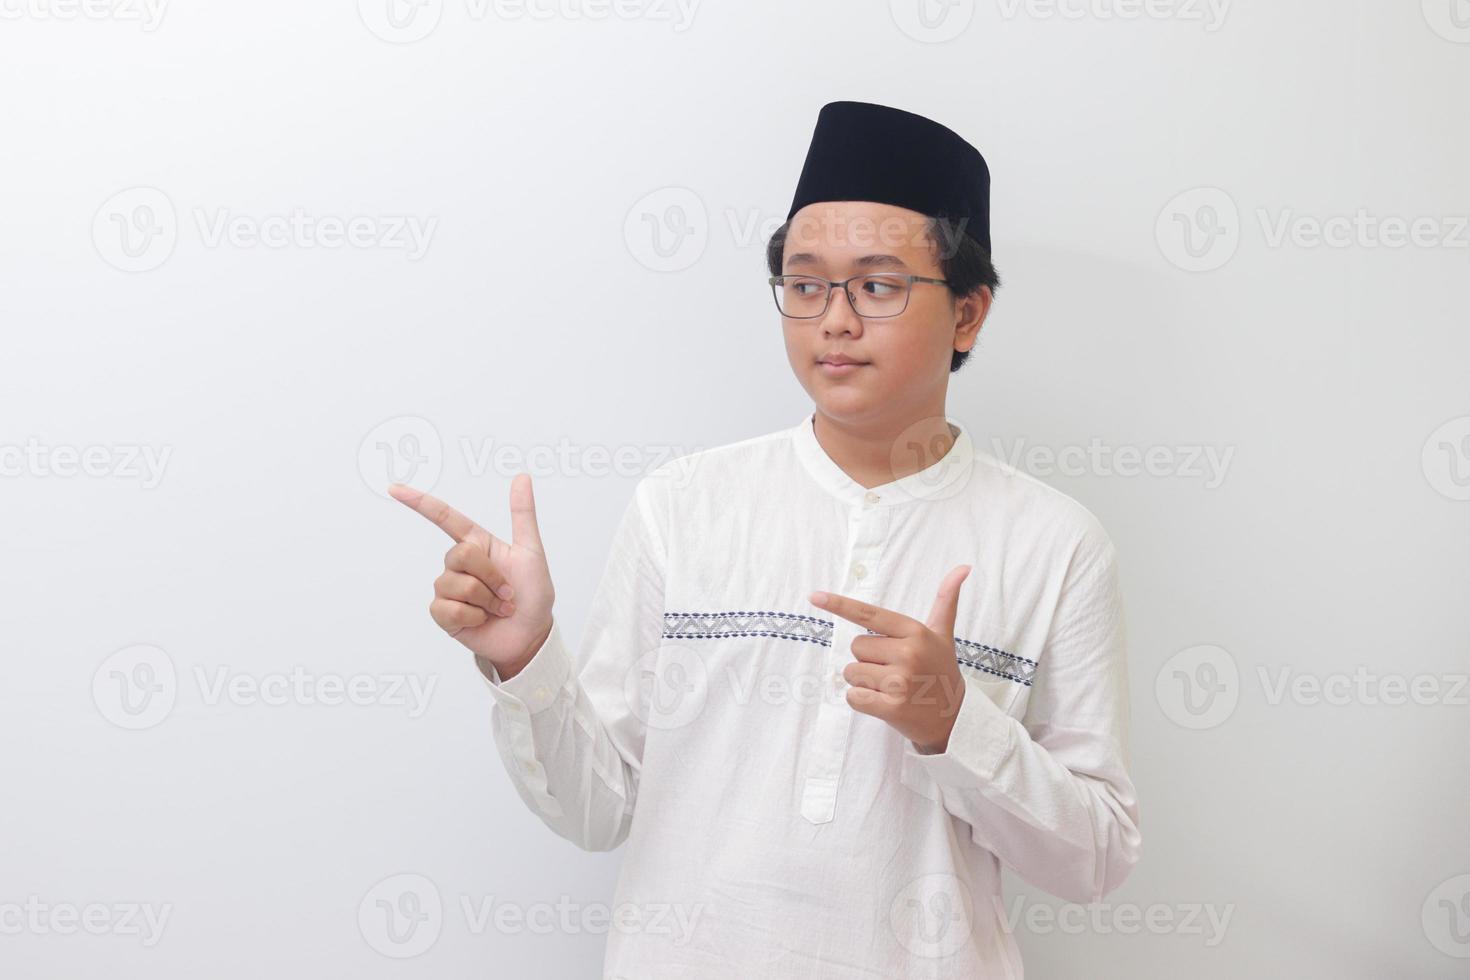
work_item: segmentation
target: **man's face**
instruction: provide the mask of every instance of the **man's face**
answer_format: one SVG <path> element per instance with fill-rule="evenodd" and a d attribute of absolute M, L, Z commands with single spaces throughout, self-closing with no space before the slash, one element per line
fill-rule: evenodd
<path fill-rule="evenodd" d="M 865 319 L 857 315 L 844 292 L 833 289 L 825 315 L 815 319 L 782 318 L 788 359 L 799 382 L 825 416 L 853 425 L 877 425 L 910 419 L 917 413 L 942 413 L 953 351 L 970 349 L 989 304 L 989 291 L 959 302 L 945 285 L 914 282 L 906 309 L 894 317 Z M 943 278 L 935 245 L 926 232 L 928 218 L 912 210 L 873 202 L 821 202 L 804 207 L 793 216 L 786 241 L 782 273 L 840 280 L 853 275 L 885 272 Z M 858 363 L 839 365 L 834 360 L 846 357 Z"/>

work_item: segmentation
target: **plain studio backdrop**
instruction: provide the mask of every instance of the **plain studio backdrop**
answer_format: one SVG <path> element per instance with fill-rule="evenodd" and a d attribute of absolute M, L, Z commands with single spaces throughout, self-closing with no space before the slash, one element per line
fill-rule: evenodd
<path fill-rule="evenodd" d="M 589 977 L 598 974 L 621 853 L 583 853 L 547 830 L 515 794 L 490 737 L 491 700 L 468 656 L 425 611 L 449 539 L 381 493 L 390 478 L 409 479 L 507 535 L 510 476 L 531 471 L 564 631 L 577 644 L 615 523 L 638 476 L 671 456 L 793 425 L 812 406 L 789 372 L 763 261 L 764 238 L 784 218 L 819 106 L 836 98 L 885 103 L 937 118 L 979 146 L 992 165 L 995 260 L 1005 281 L 972 363 L 952 379 L 949 410 L 973 428 L 977 446 L 1077 497 L 1118 544 L 1126 600 L 1143 859 L 1124 886 L 1095 907 L 1067 906 L 1009 875 L 1006 911 L 1034 977 L 1462 977 L 1470 966 L 1470 694 L 1465 687 L 1470 466 L 1466 89 L 1470 87 L 1470 5 L 1452 2 L 1121 0 L 771 3 L 559 0 L 206 4 L 190 0 L 0 1 L 0 317 L 4 341 L 0 395 L 0 975 L 11 977 Z"/>

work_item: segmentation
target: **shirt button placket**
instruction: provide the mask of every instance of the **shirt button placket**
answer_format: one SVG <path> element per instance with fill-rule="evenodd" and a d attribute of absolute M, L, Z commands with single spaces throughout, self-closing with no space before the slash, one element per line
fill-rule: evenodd
<path fill-rule="evenodd" d="M 821 699 L 810 750 L 801 803 L 802 816 L 809 822 L 819 824 L 833 820 L 839 783 L 846 752 L 853 711 L 845 699 L 846 680 L 841 676 L 845 665 L 852 661 L 851 640 L 864 631 L 863 627 L 835 615 L 832 642 L 827 652 L 829 673 L 833 680 L 833 696 Z M 849 543 L 843 566 L 846 572 L 842 588 L 843 594 L 872 602 L 877 595 L 888 526 L 888 510 L 876 506 L 880 497 L 868 491 L 850 515 Z"/>

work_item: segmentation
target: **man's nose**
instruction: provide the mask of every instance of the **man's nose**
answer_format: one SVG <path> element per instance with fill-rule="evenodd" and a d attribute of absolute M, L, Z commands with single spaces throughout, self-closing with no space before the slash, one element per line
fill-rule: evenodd
<path fill-rule="evenodd" d="M 846 289 L 834 287 L 822 324 L 824 333 L 829 334 L 846 333 L 861 334 L 863 327 L 863 320 L 856 314 L 851 298 Z"/>

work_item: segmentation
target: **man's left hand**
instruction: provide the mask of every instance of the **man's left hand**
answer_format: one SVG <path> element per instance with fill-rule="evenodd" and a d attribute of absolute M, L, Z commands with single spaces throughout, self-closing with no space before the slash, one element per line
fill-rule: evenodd
<path fill-rule="evenodd" d="M 965 684 L 956 659 L 954 631 L 960 587 L 973 566 L 957 566 L 944 578 L 926 623 L 850 597 L 814 591 L 809 599 L 817 606 L 882 635 L 861 634 L 852 640 L 851 650 L 856 660 L 845 667 L 842 674 L 851 686 L 845 696 L 851 708 L 887 722 L 925 753 L 943 753 L 965 693 Z"/>

